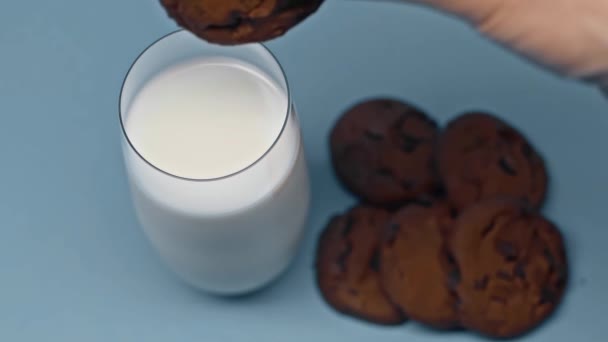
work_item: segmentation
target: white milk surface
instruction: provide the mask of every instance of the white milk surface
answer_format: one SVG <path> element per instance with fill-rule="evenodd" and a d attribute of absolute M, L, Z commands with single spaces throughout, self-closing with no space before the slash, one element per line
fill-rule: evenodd
<path fill-rule="evenodd" d="M 297 122 L 293 113 L 284 122 L 289 103 L 286 93 L 259 69 L 239 61 L 222 58 L 192 60 L 167 69 L 148 81 L 134 98 L 123 119 L 129 140 L 139 155 L 124 140 L 123 147 L 137 215 L 145 231 L 165 262 L 186 281 L 199 288 L 221 294 L 237 294 L 257 289 L 272 280 L 286 268 L 296 252 L 308 212 L 310 195 L 308 175 Z"/>

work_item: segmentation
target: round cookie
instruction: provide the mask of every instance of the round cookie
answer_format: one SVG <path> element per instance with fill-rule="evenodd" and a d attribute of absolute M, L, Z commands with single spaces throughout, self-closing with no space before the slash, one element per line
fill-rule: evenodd
<path fill-rule="evenodd" d="M 393 216 L 387 226 L 387 233 L 382 245 L 381 264 L 389 266 L 381 268 L 381 283 L 390 300 L 401 309 L 407 317 L 435 328 L 444 329 L 456 328 L 460 325 L 456 307 L 457 298 L 450 288 L 458 279 L 458 270 L 451 261 L 447 248 L 447 238 L 453 222 L 449 206 L 439 203 L 429 207 L 418 205 L 410 205 L 402 209 Z"/>
<path fill-rule="evenodd" d="M 402 323 L 405 319 L 399 310 L 390 302 L 380 287 L 379 274 L 379 258 L 378 251 L 382 229 L 390 215 L 382 209 L 359 206 L 342 215 L 333 217 L 321 235 L 318 246 L 316 257 L 316 265 L 317 283 L 321 293 L 326 302 L 339 312 L 368 321 L 380 324 L 391 325 Z"/>
<path fill-rule="evenodd" d="M 476 204 L 465 210 L 457 220 L 451 237 L 450 244 L 453 257 L 460 270 L 460 281 L 455 289 L 459 298 L 459 316 L 463 326 L 491 337 L 508 338 L 521 335 L 531 330 L 544 321 L 557 307 L 564 293 L 568 276 L 567 258 L 562 238 L 559 231 L 547 220 L 533 211 L 521 201 L 509 199 L 489 199 Z"/>
<path fill-rule="evenodd" d="M 232 45 L 266 41 L 280 36 L 315 12 L 321 5 L 324 0 L 160 0 L 171 18 L 175 20 L 178 24 L 201 38 L 213 43 L 225 45 Z"/>
<path fill-rule="evenodd" d="M 481 113 L 467 113 L 450 122 L 439 140 L 438 159 L 439 170 L 449 198 L 457 208 L 462 209 L 480 200 L 500 195 L 509 196 L 524 199 L 536 208 L 540 207 L 544 199 L 547 186 L 547 173 L 543 160 L 522 134 L 501 120 L 489 114 Z"/>
<path fill-rule="evenodd" d="M 415 107 L 396 100 L 386 99 L 374 99 L 357 104 L 346 112 L 337 122 L 330 135 L 330 145 L 333 165 L 337 176 L 347 189 L 365 201 L 379 205 L 392 205 L 415 199 L 420 196 L 437 191 L 439 183 L 434 163 L 434 149 L 438 132 L 437 124 L 424 113 Z"/>

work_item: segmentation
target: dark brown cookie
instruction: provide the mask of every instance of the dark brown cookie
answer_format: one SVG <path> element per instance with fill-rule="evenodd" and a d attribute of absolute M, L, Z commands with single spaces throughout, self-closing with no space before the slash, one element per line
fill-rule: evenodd
<path fill-rule="evenodd" d="M 447 249 L 447 236 L 452 227 L 453 219 L 448 206 L 440 203 L 428 207 L 417 205 L 409 205 L 395 214 L 387 225 L 387 233 L 382 245 L 381 254 L 381 283 L 390 300 L 402 310 L 407 317 L 435 328 L 444 329 L 459 327 L 459 321 L 456 307 L 457 301 L 455 295 L 449 287 L 458 281 L 458 270 L 451 262 Z"/>
<path fill-rule="evenodd" d="M 200 37 L 210 42 L 225 45 L 231 45 L 266 41 L 282 35 L 316 11 L 321 5 L 324 0 L 160 0 L 168 13 L 178 24 Z"/>
<path fill-rule="evenodd" d="M 540 207 L 544 198 L 547 186 L 547 173 L 543 160 L 522 134 L 501 120 L 491 115 L 483 113 L 467 113 L 450 122 L 440 139 L 438 154 L 438 163 L 440 173 L 450 199 L 457 208 L 463 209 L 479 200 L 500 195 L 510 196 L 526 200 L 534 207 Z"/>
<path fill-rule="evenodd" d="M 368 202 L 379 205 L 391 205 L 415 199 L 422 195 L 434 192 L 438 187 L 438 179 L 433 160 L 435 143 L 438 133 L 437 124 L 424 113 L 415 107 L 396 100 L 386 99 L 376 99 L 359 103 L 345 113 L 339 120 L 331 133 L 330 142 L 333 166 L 339 179 L 353 193 Z"/>
<path fill-rule="evenodd" d="M 463 326 L 489 336 L 501 338 L 513 337 L 526 333 L 541 323 L 556 309 L 562 297 L 567 283 L 568 271 L 565 248 L 559 231 L 547 220 L 530 209 L 524 202 L 506 199 L 490 199 L 476 204 L 465 210 L 457 220 L 452 235 L 450 244 L 453 257 L 460 270 L 460 281 L 456 288 L 459 299 L 459 315 Z"/>
<path fill-rule="evenodd" d="M 382 229 L 390 215 L 381 209 L 359 206 L 342 215 L 332 218 L 320 238 L 316 258 L 317 283 L 321 293 L 326 302 L 339 312 L 368 321 L 380 324 L 391 325 L 402 323 L 405 319 L 398 309 L 390 302 L 380 287 L 379 274 L 379 256 L 378 251 Z"/>

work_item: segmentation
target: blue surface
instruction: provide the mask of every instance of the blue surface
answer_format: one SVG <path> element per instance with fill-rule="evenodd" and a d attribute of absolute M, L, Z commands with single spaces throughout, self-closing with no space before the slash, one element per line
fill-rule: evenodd
<path fill-rule="evenodd" d="M 331 1 L 304 25 L 270 45 L 286 69 L 300 113 L 313 180 L 314 204 L 307 237 L 292 270 L 272 287 L 253 296 L 231 300 L 212 298 L 181 285 L 159 262 L 138 228 L 131 205 L 121 157 L 117 102 L 121 82 L 132 61 L 150 42 L 175 29 L 155 0 L 118 1 L 40 0 L 5 2 L 0 10 L 0 220 L 0 341 L 344 341 L 461 341 L 478 341 L 477 337 L 461 333 L 450 335 L 432 333 L 412 324 L 395 328 L 376 327 L 337 315 L 320 300 L 313 283 L 312 254 L 317 234 L 329 215 L 353 203 L 353 199 L 340 189 L 331 175 L 326 144 L 327 131 L 340 112 L 354 101 L 377 94 L 404 97 L 424 107 L 443 121 L 466 108 L 482 108 L 496 111 L 527 133 L 546 157 L 552 172 L 551 195 L 545 212 L 563 228 L 569 244 L 573 270 L 570 292 L 557 316 L 524 341 L 600 341 L 605 339 L 605 308 L 608 304 L 607 229 L 608 160 L 604 149 L 608 146 L 608 102 L 593 89 L 561 80 L 528 65 L 488 43 L 456 21 L 410 6 Z"/>

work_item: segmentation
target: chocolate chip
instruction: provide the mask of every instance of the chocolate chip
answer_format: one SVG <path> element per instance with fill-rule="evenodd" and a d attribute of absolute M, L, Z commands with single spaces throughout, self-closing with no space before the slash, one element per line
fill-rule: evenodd
<path fill-rule="evenodd" d="M 356 289 L 350 288 L 349 287 L 348 292 L 350 295 L 355 297 L 359 295 L 359 293 Z"/>
<path fill-rule="evenodd" d="M 244 20 L 243 13 L 239 11 L 233 10 L 229 12 L 229 23 L 226 24 L 226 26 L 239 26 L 243 21 Z"/>
<path fill-rule="evenodd" d="M 474 288 L 478 290 L 484 290 L 487 286 L 489 281 L 489 277 L 486 275 L 480 279 L 474 281 Z"/>
<path fill-rule="evenodd" d="M 496 272 L 496 277 L 503 280 L 507 281 L 511 281 L 513 279 L 511 275 L 507 272 L 502 270 L 500 270 Z"/>
<path fill-rule="evenodd" d="M 495 247 L 499 254 L 503 256 L 508 262 L 512 262 L 517 260 L 518 252 L 515 246 L 510 242 L 502 240 L 497 240 L 495 244 Z"/>
<path fill-rule="evenodd" d="M 456 288 L 460 282 L 461 280 L 461 276 L 460 271 L 456 268 L 452 268 L 448 273 L 448 280 L 447 278 L 449 288 Z"/>
<path fill-rule="evenodd" d="M 347 237 L 350 233 L 351 232 L 355 222 L 354 218 L 350 215 L 348 215 L 346 219 L 346 222 L 343 229 L 341 233 L 342 237 Z"/>
<path fill-rule="evenodd" d="M 433 189 L 432 194 L 434 197 L 441 198 L 445 197 L 447 195 L 447 191 L 444 185 L 443 184 L 439 184 Z"/>
<path fill-rule="evenodd" d="M 365 130 L 365 137 L 373 141 L 381 141 L 385 138 L 384 137 L 382 134 L 369 130 Z"/>
<path fill-rule="evenodd" d="M 243 23 L 248 19 L 243 17 L 243 14 L 237 11 L 232 11 L 229 16 L 228 21 L 226 24 L 222 25 L 207 25 L 207 29 L 210 30 L 223 30 L 227 29 L 234 30 L 243 24 Z"/>
<path fill-rule="evenodd" d="M 483 230 L 481 234 L 481 237 L 484 238 L 495 228 L 496 220 L 492 220 Z"/>
<path fill-rule="evenodd" d="M 452 289 L 457 287 L 461 280 L 461 273 L 458 265 L 452 253 L 446 248 L 444 248 L 443 253 L 447 266 L 449 270 L 447 276 L 448 287 Z"/>
<path fill-rule="evenodd" d="M 415 181 L 411 180 L 405 180 L 401 182 L 402 189 L 403 188 L 407 190 L 411 190 L 414 189 L 415 185 Z"/>
<path fill-rule="evenodd" d="M 451 208 L 450 210 L 450 214 L 451 218 L 455 219 L 456 218 L 458 217 L 459 213 L 457 209 L 455 208 Z"/>
<path fill-rule="evenodd" d="M 396 223 L 392 223 L 388 226 L 386 236 L 386 242 L 391 246 L 393 245 L 395 241 L 400 230 L 400 225 Z"/>
<path fill-rule="evenodd" d="M 433 199 L 425 196 L 422 196 L 418 198 L 412 203 L 416 203 L 415 204 L 426 208 L 430 208 L 433 207 Z"/>
<path fill-rule="evenodd" d="M 370 260 L 369 266 L 371 270 L 372 270 L 375 272 L 379 272 L 380 270 L 381 265 L 380 254 L 380 250 L 378 249 L 374 250 L 374 251 Z"/>
<path fill-rule="evenodd" d="M 534 218 L 536 214 L 536 212 L 534 208 L 528 200 L 529 199 L 523 199 L 521 202 L 521 206 L 520 215 L 522 219 L 527 219 Z"/>
<path fill-rule="evenodd" d="M 539 305 L 547 304 L 551 304 L 555 303 L 557 299 L 557 295 L 550 289 L 545 287 L 541 291 L 539 303 Z"/>
<path fill-rule="evenodd" d="M 499 166 L 503 171 L 509 175 L 513 176 L 517 176 L 517 172 L 512 164 L 506 157 L 502 157 L 499 161 Z"/>
<path fill-rule="evenodd" d="M 392 128 L 397 130 L 400 131 L 405 131 L 404 126 L 405 123 L 409 116 L 408 114 L 408 110 L 405 110 L 402 114 L 397 120 L 397 121 L 392 124 Z"/>
<path fill-rule="evenodd" d="M 513 129 L 507 126 L 501 125 L 502 126 L 497 129 L 498 136 L 502 139 L 508 142 L 513 142 L 518 140 L 519 136 L 519 134 Z"/>
<path fill-rule="evenodd" d="M 445 254 L 446 260 L 450 266 L 451 267 L 458 267 L 457 261 L 456 260 L 452 253 L 451 253 L 448 251 L 446 251 Z"/>
<path fill-rule="evenodd" d="M 411 136 L 407 134 L 402 134 L 401 139 L 402 137 L 402 143 L 401 148 L 404 152 L 409 153 L 413 153 L 422 142 L 423 140 L 419 138 Z"/>
<path fill-rule="evenodd" d="M 459 309 L 462 305 L 462 301 L 460 297 L 457 293 L 456 291 L 450 293 L 454 301 L 454 304 L 453 304 L 456 309 Z"/>
<path fill-rule="evenodd" d="M 276 13 L 279 13 L 280 10 L 293 9 L 294 9 L 298 6 L 297 1 L 280 0 L 278 3 L 276 10 Z"/>
<path fill-rule="evenodd" d="M 347 268 L 346 266 L 347 260 L 351 254 L 352 252 L 352 245 L 348 244 L 342 252 L 338 256 L 336 260 L 336 264 L 337 264 L 341 272 L 346 272 Z"/>
<path fill-rule="evenodd" d="M 525 264 L 519 262 L 515 265 L 514 272 L 515 277 L 525 280 L 526 277 Z"/>
<path fill-rule="evenodd" d="M 390 177 L 392 178 L 393 176 L 393 174 L 391 170 L 387 168 L 381 168 L 377 170 L 376 173 L 381 176 Z"/>
<path fill-rule="evenodd" d="M 551 271 L 559 270 L 560 267 L 559 266 L 555 258 L 549 249 L 545 248 L 543 251 L 544 256 L 548 263 Z"/>

